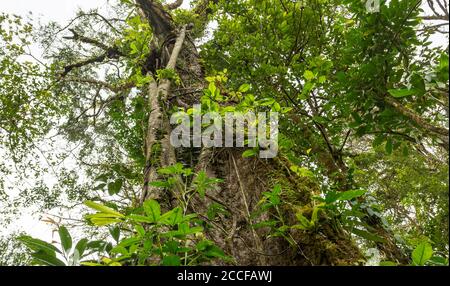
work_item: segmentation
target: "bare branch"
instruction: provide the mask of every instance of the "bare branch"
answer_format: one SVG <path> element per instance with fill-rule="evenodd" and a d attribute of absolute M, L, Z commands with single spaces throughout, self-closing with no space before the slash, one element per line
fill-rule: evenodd
<path fill-rule="evenodd" d="M 105 53 L 102 54 L 73 64 L 68 65 L 64 67 L 64 71 L 61 73 L 61 77 L 64 77 L 72 71 L 73 69 L 82 67 L 90 64 L 103 62 L 106 59 L 117 59 L 121 56 L 124 56 L 119 50 L 116 46 L 111 48 L 107 48 L 105 52 Z"/>
<path fill-rule="evenodd" d="M 69 29 L 70 32 L 72 32 L 73 36 L 69 37 L 62 37 L 65 39 L 77 41 L 81 41 L 81 42 L 93 45 L 102 49 L 106 51 L 107 49 L 108 51 L 109 47 L 102 43 L 97 40 L 83 36 L 79 34 L 73 29 Z"/>
<path fill-rule="evenodd" d="M 87 59 L 73 64 L 68 65 L 64 67 L 64 71 L 62 72 L 61 77 L 64 77 L 72 71 L 73 69 L 82 67 L 90 64 L 103 62 L 106 58 L 106 53 L 104 53 L 104 54 Z"/>
<path fill-rule="evenodd" d="M 434 15 L 430 16 L 426 16 L 420 17 L 424 20 L 438 20 L 449 21 L 449 16 L 447 15 Z"/>
<path fill-rule="evenodd" d="M 124 83 L 125 84 L 119 85 L 113 85 L 106 82 L 90 78 L 85 78 L 69 77 L 65 77 L 63 80 L 66 82 L 70 82 L 85 83 L 90 84 L 104 88 L 116 93 L 127 90 L 134 87 L 136 85 L 132 82 Z"/>
<path fill-rule="evenodd" d="M 170 4 L 167 4 L 165 7 L 165 8 L 170 10 L 174 10 L 178 8 L 183 4 L 183 0 L 176 0 L 176 1 Z"/>

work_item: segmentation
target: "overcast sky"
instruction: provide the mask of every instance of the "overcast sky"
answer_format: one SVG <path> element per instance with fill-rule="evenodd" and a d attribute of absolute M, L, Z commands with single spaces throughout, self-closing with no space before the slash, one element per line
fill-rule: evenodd
<path fill-rule="evenodd" d="M 52 20 L 58 22 L 63 23 L 71 19 L 78 8 L 89 9 L 100 7 L 106 4 L 108 0 L 0 0 L 0 12 L 12 13 L 24 16 L 30 11 L 36 16 L 42 17 L 43 20 Z"/>

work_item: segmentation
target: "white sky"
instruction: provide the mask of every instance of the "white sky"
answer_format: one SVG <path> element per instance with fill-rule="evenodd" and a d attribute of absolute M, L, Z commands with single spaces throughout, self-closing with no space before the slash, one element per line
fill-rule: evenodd
<path fill-rule="evenodd" d="M 42 17 L 43 20 L 52 20 L 60 23 L 64 23 L 71 19 L 78 8 L 89 9 L 100 7 L 106 4 L 108 0 L 0 0 L 0 12 L 12 13 L 24 16 L 31 10 L 34 16 Z"/>
<path fill-rule="evenodd" d="M 72 19 L 76 11 L 80 8 L 84 10 L 99 8 L 107 4 L 107 0 L 0 0 L 0 12 L 20 15 L 25 17 L 32 11 L 32 17 L 37 20 L 36 17 L 44 22 L 53 21 L 64 24 Z M 34 215 L 30 211 L 26 211 L 9 231 L 16 230 L 22 230 L 33 236 L 49 241 L 50 241 L 56 238 L 52 236 L 52 227 L 38 220 L 40 219 Z M 4 234 L 3 231 L 0 226 L 0 235 Z"/>

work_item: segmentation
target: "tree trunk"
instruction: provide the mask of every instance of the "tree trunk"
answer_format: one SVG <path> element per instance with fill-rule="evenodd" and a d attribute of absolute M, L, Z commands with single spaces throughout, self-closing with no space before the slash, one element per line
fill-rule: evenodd
<path fill-rule="evenodd" d="M 242 158 L 242 149 L 202 149 L 199 153 L 194 150 L 188 150 L 193 157 L 195 171 L 205 171 L 209 177 L 221 178 L 225 181 L 215 190 L 207 194 L 206 199 L 195 198 L 191 205 L 191 211 L 195 212 L 207 222 L 206 235 L 227 253 L 234 258 L 237 265 L 339 265 L 356 264 L 361 257 L 359 250 L 353 243 L 350 235 L 334 224 L 327 216 L 322 216 L 318 229 L 307 231 L 296 230 L 288 233 L 289 239 L 278 237 L 268 238 L 268 229 L 254 229 L 253 224 L 269 219 L 268 214 L 254 215 L 263 192 L 270 191 L 276 183 L 281 183 L 287 194 L 294 199 L 298 205 L 312 206 L 314 193 L 318 188 L 314 183 L 298 178 L 294 179 L 282 159 L 263 160 L 255 158 Z M 153 82 L 149 85 L 148 98 L 151 109 L 146 140 L 146 153 L 147 165 L 145 171 L 145 182 L 140 202 L 150 198 L 157 198 L 163 207 L 170 208 L 170 195 L 157 188 L 148 185 L 158 178 L 157 169 L 182 160 L 168 143 L 170 126 L 166 112 L 169 107 L 171 81 L 165 80 L 159 83 Z M 204 76 L 195 47 L 186 35 L 186 27 L 177 30 L 170 16 L 158 2 L 149 0 L 135 0 L 152 27 L 156 37 L 151 46 L 171 51 L 170 62 L 165 63 L 167 68 L 184 67 L 176 70 L 185 85 L 193 90 L 202 90 L 204 86 Z M 227 209 L 227 214 L 211 220 L 207 216 L 208 210 L 213 203 L 219 203 Z M 296 223 L 295 209 L 287 208 L 281 210 L 288 226 Z M 180 95 L 178 99 L 188 105 L 198 102 L 201 94 L 193 92 L 189 95 Z M 208 13 L 207 5 L 209 1 L 202 0 L 194 11 L 201 13 Z M 176 44 L 171 44 L 172 38 L 176 38 Z M 198 17 L 204 19 L 207 17 L 203 14 Z"/>

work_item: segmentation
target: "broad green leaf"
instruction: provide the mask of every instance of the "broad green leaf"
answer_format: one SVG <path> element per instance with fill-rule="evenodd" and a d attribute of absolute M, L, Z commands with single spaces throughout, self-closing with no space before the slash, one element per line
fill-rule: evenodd
<path fill-rule="evenodd" d="M 123 185 L 123 180 L 121 179 L 119 179 L 114 182 L 108 184 L 108 191 L 109 195 L 115 195 L 119 193 Z"/>
<path fill-rule="evenodd" d="M 122 220 L 113 218 L 94 218 L 96 217 L 90 219 L 90 220 L 94 225 L 99 226 L 104 226 L 108 225 L 122 222 Z"/>
<path fill-rule="evenodd" d="M 138 234 L 142 237 L 145 236 L 146 231 L 145 230 L 143 226 L 138 224 L 138 225 L 135 226 L 135 229 Z"/>
<path fill-rule="evenodd" d="M 79 241 L 78 242 L 75 247 L 76 250 L 78 250 L 80 257 L 83 257 L 83 255 L 87 247 L 88 243 L 88 239 L 84 238 Z"/>
<path fill-rule="evenodd" d="M 140 243 L 141 242 L 141 238 L 137 237 L 133 237 L 122 240 L 118 245 L 118 246 L 125 248 L 127 248 Z"/>
<path fill-rule="evenodd" d="M 60 226 L 58 231 L 63 249 L 67 252 L 72 248 L 72 238 L 66 227 L 62 226 Z"/>
<path fill-rule="evenodd" d="M 136 215 L 132 214 L 132 215 L 127 216 L 127 218 L 135 222 L 140 223 L 147 223 L 152 224 L 150 223 L 155 223 L 155 221 L 149 217 L 148 216 Z"/>
<path fill-rule="evenodd" d="M 429 259 L 429 263 L 433 265 L 442 266 L 448 266 L 448 260 L 446 258 L 438 256 L 433 256 L 433 257 Z"/>
<path fill-rule="evenodd" d="M 415 248 L 412 254 L 412 258 L 414 265 L 421 266 L 425 265 L 426 262 L 431 258 L 433 254 L 433 250 L 431 245 L 427 242 L 422 242 Z"/>
<path fill-rule="evenodd" d="M 163 258 L 162 265 L 165 266 L 179 266 L 181 265 L 181 261 L 180 257 L 173 255 L 169 255 L 171 256 L 166 256 Z"/>
<path fill-rule="evenodd" d="M 115 215 L 114 215 L 106 213 L 95 213 L 97 214 L 87 215 L 85 217 L 86 219 L 94 224 L 98 226 L 102 226 L 116 223 L 121 222 L 123 220 Z"/>
<path fill-rule="evenodd" d="M 210 245 L 206 250 L 203 254 L 208 257 L 224 259 L 227 260 L 227 258 L 225 254 L 222 249 L 215 245 Z"/>
<path fill-rule="evenodd" d="M 116 242 L 118 242 L 120 238 L 120 228 L 116 226 L 112 227 L 109 227 L 109 231 L 111 235 Z"/>
<path fill-rule="evenodd" d="M 400 98 L 414 95 L 419 93 L 419 91 L 415 89 L 391 89 L 387 91 L 389 92 L 389 94 L 396 98 Z"/>
<path fill-rule="evenodd" d="M 242 155 L 243 158 L 247 158 L 252 157 L 256 155 L 257 155 L 258 151 L 255 149 L 251 149 L 244 151 Z"/>
<path fill-rule="evenodd" d="M 170 188 L 170 186 L 171 186 L 169 182 L 165 181 L 154 181 L 149 183 L 151 184 L 149 185 L 159 188 Z"/>
<path fill-rule="evenodd" d="M 52 266 L 65 266 L 65 263 L 59 259 L 55 256 L 51 255 L 48 253 L 44 251 L 39 251 L 36 253 L 31 254 L 32 257 L 35 262 L 41 265 Z"/>
<path fill-rule="evenodd" d="M 166 224 L 173 226 L 183 221 L 183 214 L 181 208 L 178 207 L 168 212 L 161 216 L 160 221 L 161 223 Z"/>
<path fill-rule="evenodd" d="M 155 223 L 159 220 L 161 215 L 161 211 L 160 206 L 158 202 L 154 200 L 148 200 L 144 202 L 143 206 L 144 210 L 151 221 Z"/>
<path fill-rule="evenodd" d="M 36 239 L 29 236 L 21 236 L 17 239 L 25 245 L 32 250 L 36 251 L 40 251 L 41 250 L 50 254 L 55 255 L 57 255 L 54 253 L 61 253 L 61 251 L 57 248 L 51 244 L 46 242 L 39 239 Z"/>
<path fill-rule="evenodd" d="M 240 86 L 238 90 L 239 92 L 243 93 L 247 92 L 250 88 L 251 87 L 250 84 L 244 84 Z"/>
<path fill-rule="evenodd" d="M 84 204 L 89 207 L 95 210 L 99 211 L 103 213 L 109 214 L 112 216 L 119 217 L 117 218 L 122 218 L 125 216 L 120 213 L 106 206 L 90 201 L 85 201 Z"/>
<path fill-rule="evenodd" d="M 364 190 L 351 190 L 343 192 L 338 195 L 337 200 L 344 201 L 351 200 L 359 197 L 365 194 L 367 192 Z"/>

